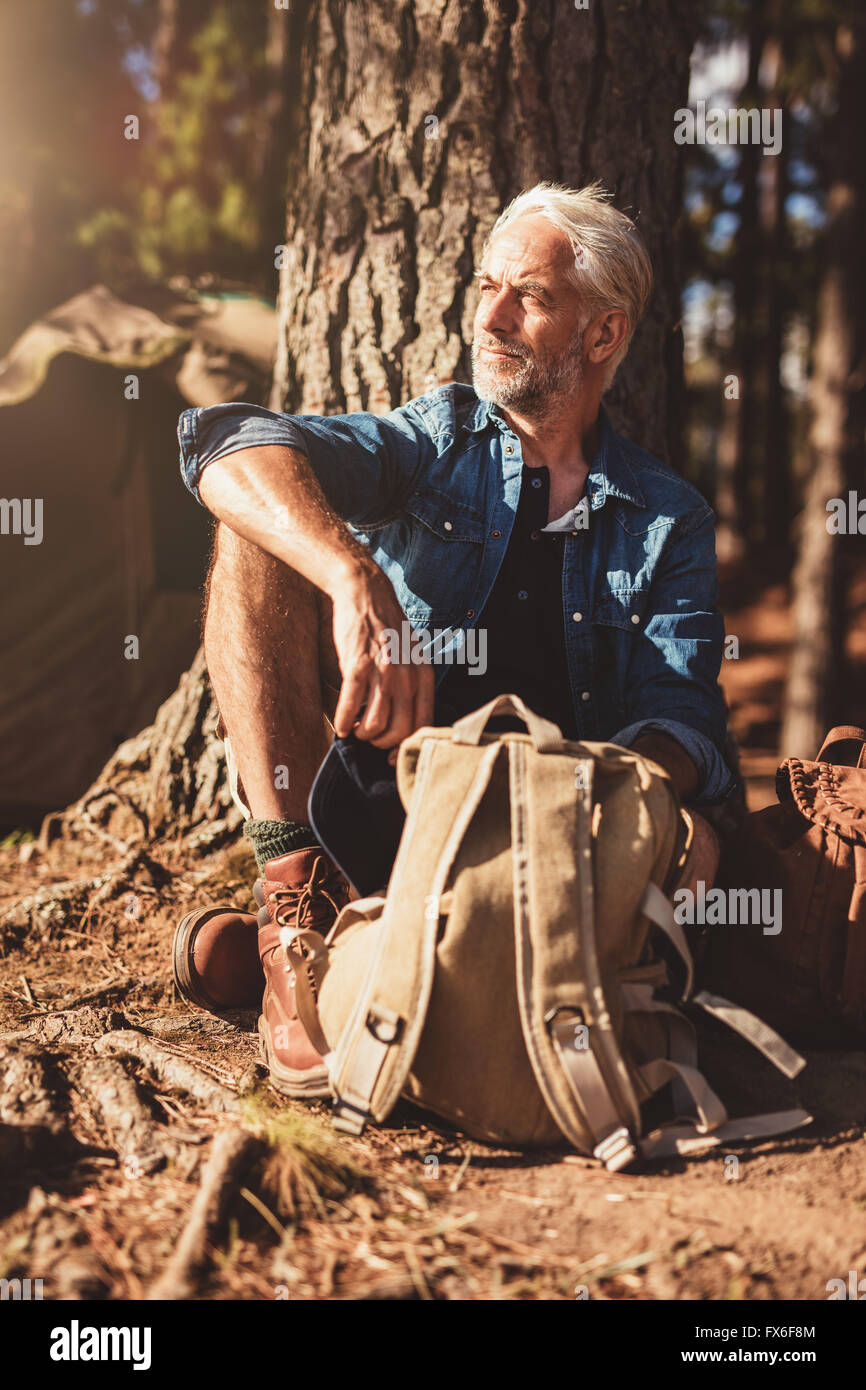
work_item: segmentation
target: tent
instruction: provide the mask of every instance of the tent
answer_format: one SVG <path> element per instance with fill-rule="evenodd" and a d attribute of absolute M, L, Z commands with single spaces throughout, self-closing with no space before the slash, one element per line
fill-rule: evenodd
<path fill-rule="evenodd" d="M 180 409 L 232 399 L 265 401 L 276 342 L 276 315 L 272 307 L 246 293 L 217 295 L 159 288 L 125 302 L 97 285 L 58 307 L 27 328 L 0 364 L 0 644 L 0 832 L 37 822 L 44 813 L 72 802 L 86 789 L 118 742 L 148 723 L 190 662 L 200 639 L 201 592 L 209 548 L 210 520 L 182 486 L 177 465 L 176 425 Z M 25 535 L 28 501 L 32 518 L 41 502 L 42 534 Z"/>

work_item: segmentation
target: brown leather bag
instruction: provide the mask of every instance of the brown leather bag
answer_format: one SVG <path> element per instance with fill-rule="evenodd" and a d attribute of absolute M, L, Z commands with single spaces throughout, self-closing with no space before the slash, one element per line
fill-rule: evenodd
<path fill-rule="evenodd" d="M 788 757 L 777 770 L 776 787 L 779 804 L 749 815 L 725 845 L 716 884 L 730 893 L 738 889 L 781 890 L 781 931 L 770 934 L 752 912 L 749 925 L 719 924 L 708 929 L 700 981 L 707 988 L 732 996 L 800 1046 L 861 1046 L 866 1039 L 866 730 L 844 725 L 829 731 L 815 762 Z"/>

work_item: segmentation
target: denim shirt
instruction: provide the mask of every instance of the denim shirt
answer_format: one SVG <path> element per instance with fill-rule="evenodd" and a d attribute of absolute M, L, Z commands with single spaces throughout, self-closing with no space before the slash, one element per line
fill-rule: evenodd
<path fill-rule="evenodd" d="M 614 432 L 603 408 L 599 415 L 599 445 L 586 482 L 587 524 L 564 537 L 562 606 L 571 696 L 580 738 L 630 746 L 642 733 L 658 731 L 675 738 L 699 770 L 698 803 L 718 803 L 734 789 L 734 779 L 721 754 L 726 736 L 726 711 L 718 680 L 724 637 L 723 619 L 716 610 L 717 586 L 713 513 L 703 497 L 668 466 Z M 507 547 L 519 498 L 523 463 L 521 443 L 499 408 L 479 399 L 471 386 L 452 382 L 383 415 L 361 412 L 332 416 L 278 414 L 252 404 L 232 403 L 184 410 L 179 420 L 180 467 L 187 486 L 200 502 L 200 478 L 207 464 L 242 448 L 266 445 L 293 446 L 305 453 L 327 499 L 388 576 L 406 616 L 415 628 L 454 630 L 457 645 L 480 619 Z M 437 683 L 451 667 L 440 663 L 436 668 Z"/>

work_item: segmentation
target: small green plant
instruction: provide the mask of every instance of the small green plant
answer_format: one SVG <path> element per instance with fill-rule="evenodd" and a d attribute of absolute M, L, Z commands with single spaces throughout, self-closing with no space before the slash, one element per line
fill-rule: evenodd
<path fill-rule="evenodd" d="M 32 830 L 25 828 L 17 828 L 8 834 L 0 842 L 0 849 L 11 848 L 23 844 L 35 842 L 36 837 Z"/>
<path fill-rule="evenodd" d="M 326 1215 L 325 1202 L 339 1199 L 347 1193 L 367 1185 L 372 1179 L 372 1174 L 360 1164 L 345 1142 L 338 1138 L 328 1122 L 315 1114 L 274 1101 L 264 1089 L 256 1088 L 243 1097 L 243 1119 L 266 1143 L 269 1151 L 262 1168 L 262 1189 L 271 1197 L 281 1216 L 297 1221 L 310 1211 L 321 1219 Z"/>

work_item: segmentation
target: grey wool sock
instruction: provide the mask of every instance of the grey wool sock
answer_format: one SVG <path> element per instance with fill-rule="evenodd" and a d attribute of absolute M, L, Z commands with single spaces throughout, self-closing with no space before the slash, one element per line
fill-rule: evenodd
<path fill-rule="evenodd" d="M 318 847 L 318 842 L 310 826 L 304 823 L 285 819 L 251 820 L 244 822 L 243 832 L 253 848 L 259 872 L 264 874 L 264 865 L 269 860 L 300 849 Z"/>

